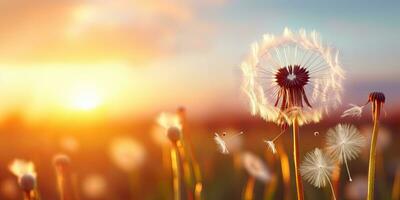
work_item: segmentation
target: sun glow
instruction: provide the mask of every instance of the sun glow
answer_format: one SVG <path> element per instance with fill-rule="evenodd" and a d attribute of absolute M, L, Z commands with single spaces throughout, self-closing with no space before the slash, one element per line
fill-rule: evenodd
<path fill-rule="evenodd" d="M 102 99 L 99 93 L 93 88 L 78 88 L 72 92 L 71 93 L 70 100 L 70 104 L 72 108 L 80 110 L 92 110 L 96 108 L 102 103 Z"/>

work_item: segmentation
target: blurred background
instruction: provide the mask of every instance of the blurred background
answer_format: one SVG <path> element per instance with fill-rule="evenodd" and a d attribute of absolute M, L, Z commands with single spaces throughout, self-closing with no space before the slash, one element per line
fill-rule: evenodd
<path fill-rule="evenodd" d="M 203 0 L 123 0 L 117 1 L 95 0 L 35 0 L 1 0 L 0 8 L 0 199 L 22 199 L 16 180 L 7 168 L 14 158 L 33 160 L 38 174 L 38 186 L 43 199 L 57 199 L 57 191 L 52 159 L 55 154 L 64 153 L 70 156 L 81 199 L 142 199 L 172 199 L 172 183 L 169 170 L 160 170 L 165 164 L 163 158 L 163 137 L 158 135 L 156 117 L 162 111 L 175 112 L 179 106 L 185 107 L 187 117 L 184 134 L 190 134 L 193 150 L 201 167 L 204 181 L 203 187 L 205 199 L 239 199 L 246 183 L 247 175 L 245 171 L 236 168 L 233 155 L 226 156 L 219 153 L 213 140 L 214 132 L 244 132 L 239 151 L 250 151 L 264 158 L 266 147 L 262 141 L 279 133 L 279 127 L 250 115 L 246 98 L 240 90 L 241 74 L 239 66 L 249 51 L 251 43 L 261 39 L 263 33 L 281 34 L 284 28 L 315 30 L 321 33 L 323 40 L 339 50 L 342 65 L 346 72 L 343 100 L 343 107 L 331 113 L 320 123 L 303 126 L 301 132 L 302 154 L 316 147 L 322 147 L 326 130 L 340 122 L 354 123 L 367 136 L 370 132 L 371 119 L 368 107 L 363 117 L 357 120 L 341 119 L 340 114 L 350 103 L 365 104 L 370 91 L 377 90 L 384 92 L 387 98 L 382 124 L 381 167 L 378 173 L 377 195 L 382 199 L 390 199 L 396 170 L 399 165 L 399 145 L 400 96 L 399 39 L 400 3 L 396 1 L 375 2 L 353 1 L 307 1 L 303 2 L 277 1 Z M 366 153 L 350 164 L 357 182 L 348 183 L 344 173 L 338 199 L 358 199 L 365 189 L 368 162 Z M 114 149 L 126 145 L 135 147 L 136 159 L 126 167 L 121 168 L 113 155 Z M 329 198 L 329 190 L 319 189 L 305 183 L 306 199 Z M 279 141 L 290 152 L 290 134 L 285 134 Z M 256 192 L 256 198 L 262 198 L 263 184 L 257 183 Z M 266 159 L 266 164 L 274 174 L 274 159 Z M 278 182 L 277 199 L 282 198 L 283 188 Z M 345 191 L 361 190 L 355 195 Z M 132 181 L 136 189 L 132 192 Z"/>

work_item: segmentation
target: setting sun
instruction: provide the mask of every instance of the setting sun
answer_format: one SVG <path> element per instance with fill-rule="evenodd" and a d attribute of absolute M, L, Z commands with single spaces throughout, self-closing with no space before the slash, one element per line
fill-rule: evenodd
<path fill-rule="evenodd" d="M 84 110 L 91 110 L 99 106 L 102 102 L 102 100 L 100 96 L 97 91 L 91 88 L 81 88 L 71 93 L 70 102 L 71 107 L 75 109 Z"/>

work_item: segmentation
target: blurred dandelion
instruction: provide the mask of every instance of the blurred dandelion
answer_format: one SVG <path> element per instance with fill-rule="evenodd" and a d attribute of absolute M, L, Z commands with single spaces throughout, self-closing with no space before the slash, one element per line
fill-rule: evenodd
<path fill-rule="evenodd" d="M 293 153 L 295 168 L 296 187 L 298 199 L 304 199 L 303 194 L 303 188 L 300 174 L 298 173 L 299 161 L 299 153 L 298 130 L 299 125 L 312 122 L 318 122 L 324 113 L 328 113 L 329 109 L 337 107 L 341 103 L 342 83 L 344 78 L 343 71 L 339 63 L 339 58 L 338 53 L 322 43 L 321 39 L 318 33 L 314 31 L 308 34 L 303 28 L 297 34 L 285 28 L 283 35 L 277 37 L 268 34 L 263 36 L 263 42 L 252 44 L 251 55 L 241 65 L 244 78 L 242 88 L 249 98 L 251 111 L 253 115 L 257 114 L 267 121 L 272 121 L 284 127 L 291 124 L 293 125 Z"/>
<path fill-rule="evenodd" d="M 249 174 L 251 176 L 263 182 L 266 182 L 270 180 L 271 178 L 271 174 L 268 169 L 267 167 L 261 159 L 253 154 L 248 152 L 246 152 L 242 154 L 242 159 L 243 165 L 246 170 Z"/>
<path fill-rule="evenodd" d="M 385 95 L 381 92 L 371 92 L 369 95 L 368 99 L 368 103 L 371 103 L 372 109 L 372 115 L 374 127 L 373 128 L 371 139 L 371 143 L 369 160 L 368 177 L 368 192 L 367 199 L 370 200 L 374 199 L 374 189 L 375 173 L 376 151 L 376 146 L 378 138 L 379 128 L 379 121 L 381 109 L 382 109 L 385 102 Z"/>
<path fill-rule="evenodd" d="M 170 128 L 171 127 L 175 127 L 181 130 L 182 128 L 182 121 L 179 115 L 174 113 L 162 112 L 157 118 L 157 123 L 166 130 Z"/>
<path fill-rule="evenodd" d="M 10 171 L 16 176 L 20 179 L 24 174 L 29 174 L 33 176 L 34 177 L 36 177 L 36 173 L 34 165 L 34 163 L 30 161 L 26 161 L 21 159 L 15 159 L 9 166 Z"/>
<path fill-rule="evenodd" d="M 74 184 L 72 178 L 72 173 L 70 167 L 70 159 L 67 155 L 63 154 L 58 154 L 54 156 L 53 161 L 53 165 L 54 165 L 57 177 L 57 184 L 60 197 L 61 200 L 73 200 L 78 199 L 78 195 L 75 189 Z"/>
<path fill-rule="evenodd" d="M 359 106 L 354 104 L 350 104 L 351 107 L 349 109 L 345 110 L 341 116 L 343 119 L 343 117 L 347 117 L 347 116 L 360 118 L 361 117 L 364 106 Z"/>
<path fill-rule="evenodd" d="M 300 168 L 300 171 L 305 180 L 309 182 L 311 184 L 318 188 L 324 187 L 329 183 L 332 193 L 334 199 L 336 199 L 333 187 L 330 178 L 334 169 L 334 164 L 332 160 L 319 149 L 317 148 L 313 151 L 308 153 L 305 157 Z"/>
<path fill-rule="evenodd" d="M 246 186 L 244 190 L 244 199 L 246 200 L 250 200 L 254 198 L 254 193 L 255 181 L 256 179 L 265 183 L 266 182 L 271 180 L 271 175 L 268 169 L 264 163 L 260 158 L 253 154 L 249 152 L 245 152 L 241 154 L 242 162 L 244 167 L 250 176 L 248 179 Z"/>
<path fill-rule="evenodd" d="M 114 164 L 121 170 L 127 173 L 127 177 L 129 182 L 130 188 L 130 199 L 138 199 L 138 194 L 140 190 L 141 185 L 139 181 L 139 177 L 138 168 L 141 167 L 144 162 L 146 156 L 146 152 L 143 146 L 131 137 L 126 136 L 122 136 L 113 139 L 110 144 L 109 149 L 109 155 Z"/>
<path fill-rule="evenodd" d="M 20 187 L 22 190 L 24 194 L 24 199 L 27 200 L 35 200 L 39 198 L 39 195 L 36 188 L 36 183 L 37 185 L 36 178 L 36 174 L 33 162 L 19 159 L 15 159 L 9 166 L 10 171 L 16 176 L 17 176 Z"/>
<path fill-rule="evenodd" d="M 133 139 L 129 137 L 121 137 L 117 138 L 114 138 L 111 142 L 110 146 L 109 147 L 109 154 L 112 160 L 117 167 L 126 172 L 130 172 L 136 169 L 140 166 L 141 166 L 144 161 L 145 157 L 145 151 L 143 147 L 137 142 Z"/>
<path fill-rule="evenodd" d="M 348 165 L 348 161 L 352 160 L 358 157 L 359 153 L 361 152 L 361 148 L 365 145 L 365 138 L 363 137 L 355 126 L 348 124 L 338 124 L 333 128 L 329 129 L 327 134 L 326 141 L 326 148 L 329 153 L 334 159 L 338 160 L 340 164 L 345 164 L 349 178 L 349 181 L 352 181 Z"/>
<path fill-rule="evenodd" d="M 101 197 L 105 196 L 107 188 L 107 182 L 103 176 L 98 174 L 90 174 L 86 176 L 85 176 L 81 184 L 83 194 L 88 198 L 93 199 L 97 199 Z"/>

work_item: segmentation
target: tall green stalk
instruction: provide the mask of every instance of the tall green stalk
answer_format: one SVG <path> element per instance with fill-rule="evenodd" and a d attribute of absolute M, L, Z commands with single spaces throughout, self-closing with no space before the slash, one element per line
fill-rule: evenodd
<path fill-rule="evenodd" d="M 299 128 L 298 119 L 296 118 L 294 118 L 293 123 L 293 155 L 294 161 L 295 177 L 296 183 L 297 199 L 300 200 L 304 200 L 303 187 L 302 181 L 299 169 L 300 165 L 300 161 L 299 142 Z"/>
<path fill-rule="evenodd" d="M 374 198 L 374 190 L 375 172 L 376 152 L 376 146 L 378 137 L 379 129 L 379 119 L 381 106 L 381 102 L 377 101 L 374 101 L 373 104 L 373 117 L 373 130 L 371 140 L 370 153 L 369 160 L 368 181 L 368 187 L 367 200 L 373 200 Z"/>

